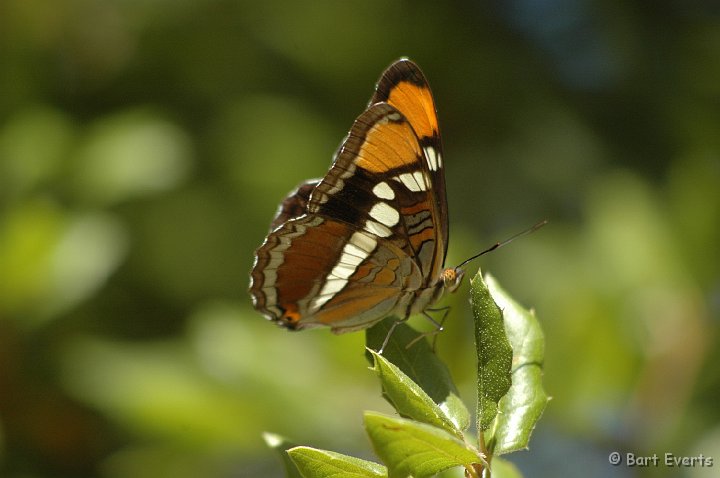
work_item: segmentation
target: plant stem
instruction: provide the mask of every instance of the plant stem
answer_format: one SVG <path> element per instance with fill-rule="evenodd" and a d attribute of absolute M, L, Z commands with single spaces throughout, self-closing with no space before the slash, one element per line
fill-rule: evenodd
<path fill-rule="evenodd" d="M 481 478 L 490 478 L 491 476 L 490 464 L 492 456 L 488 453 L 485 441 L 484 433 L 481 429 L 478 434 L 478 447 L 480 451 L 485 458 L 485 464 L 481 463 L 475 464 L 473 465 Z"/>

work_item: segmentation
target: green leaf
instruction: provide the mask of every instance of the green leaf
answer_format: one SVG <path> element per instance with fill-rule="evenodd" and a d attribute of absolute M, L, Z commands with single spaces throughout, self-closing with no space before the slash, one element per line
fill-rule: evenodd
<path fill-rule="evenodd" d="M 330 451 L 301 446 L 289 449 L 287 453 L 297 467 L 303 478 L 321 478 L 325 477 L 340 478 L 359 478 L 366 477 L 370 478 L 387 477 L 387 469 L 382 465 L 372 462 Z"/>
<path fill-rule="evenodd" d="M 477 427 L 479 433 L 486 430 L 490 427 L 498 412 L 498 402 L 509 390 L 511 383 L 511 368 L 513 353 L 510 343 L 507 338 L 501 309 L 495 304 L 479 272 L 471 281 L 471 301 L 475 324 L 478 373 Z"/>
<path fill-rule="evenodd" d="M 407 347 L 411 342 L 422 335 L 404 323 L 400 323 L 394 330 L 383 353 L 383 357 L 393 364 L 424 391 L 440 408 L 452 423 L 455 430 L 466 430 L 470 422 L 470 414 L 460 398 L 456 387 L 445 364 L 439 360 L 426 340 L 421 339 Z M 368 349 L 375 350 L 379 349 L 387 336 L 390 327 L 394 318 L 389 318 L 366 330 L 366 344 Z M 385 398 L 395 407 L 394 401 L 384 392 Z M 368 353 L 368 359 L 372 361 L 372 354 Z"/>
<path fill-rule="evenodd" d="M 486 279 L 494 299 L 503 311 L 507 334 L 514 351 L 512 374 L 512 385 L 509 391 L 500 402 L 500 413 L 488 441 L 488 448 L 496 455 L 527 448 L 531 433 L 544 410 L 549 399 L 542 386 L 542 371 L 544 359 L 544 336 L 534 312 L 524 309 L 512 299 L 500 287 L 495 279 L 488 275 Z"/>
<path fill-rule="evenodd" d="M 296 445 L 285 438 L 279 435 L 267 432 L 262 434 L 264 440 L 269 447 L 277 451 L 282 459 L 285 471 L 285 476 L 288 478 L 301 478 L 302 475 L 298 472 L 296 465 L 291 460 L 287 452 L 290 449 L 296 446 Z"/>
<path fill-rule="evenodd" d="M 402 418 L 391 417 L 374 412 L 365 412 L 365 426 L 376 453 L 388 467 L 390 477 L 404 478 L 411 475 L 416 478 L 428 477 L 453 466 L 465 466 L 482 461 L 482 456 L 468 444 L 440 428 Z"/>
<path fill-rule="evenodd" d="M 377 374 L 382 384 L 383 394 L 401 416 L 411 418 L 443 429 L 462 439 L 463 435 L 462 430 L 458 429 L 451 419 L 440 406 L 435 403 L 421 388 L 396 366 L 373 350 L 367 349 L 373 356 L 375 365 L 373 369 Z"/>

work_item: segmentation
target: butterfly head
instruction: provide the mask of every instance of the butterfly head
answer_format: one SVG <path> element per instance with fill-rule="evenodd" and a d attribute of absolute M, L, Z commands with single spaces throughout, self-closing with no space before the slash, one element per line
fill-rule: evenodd
<path fill-rule="evenodd" d="M 454 292 L 458 288 L 461 283 L 464 276 L 464 270 L 459 268 L 448 268 L 444 270 L 442 275 L 444 287 L 448 292 Z"/>

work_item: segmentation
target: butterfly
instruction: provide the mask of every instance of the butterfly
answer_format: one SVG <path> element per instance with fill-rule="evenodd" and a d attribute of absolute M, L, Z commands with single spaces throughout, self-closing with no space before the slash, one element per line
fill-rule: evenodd
<path fill-rule="evenodd" d="M 337 152 L 326 176 L 301 183 L 280 205 L 268 235 L 256 252 L 250 287 L 254 307 L 269 319 L 289 329 L 295 330 L 328 325 L 334 333 L 343 333 L 367 328 L 389 316 L 405 319 L 415 313 L 424 313 L 447 292 L 457 290 L 464 273 L 458 268 L 444 268 L 449 230 L 443 155 L 435 105 L 428 82 L 418 66 L 408 59 L 402 58 L 389 66 L 382 74 L 367 108 L 356 120 Z"/>

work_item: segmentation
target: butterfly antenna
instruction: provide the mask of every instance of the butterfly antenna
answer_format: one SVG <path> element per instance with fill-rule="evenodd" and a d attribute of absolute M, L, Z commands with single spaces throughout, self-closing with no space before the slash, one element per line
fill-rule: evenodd
<path fill-rule="evenodd" d="M 518 238 L 536 231 L 548 223 L 546 219 L 535 224 L 529 228 L 513 235 L 503 241 L 495 243 L 490 247 L 483 251 L 467 259 L 454 268 L 458 269 L 460 268 L 469 262 L 485 254 L 493 251 L 508 244 Z"/>

